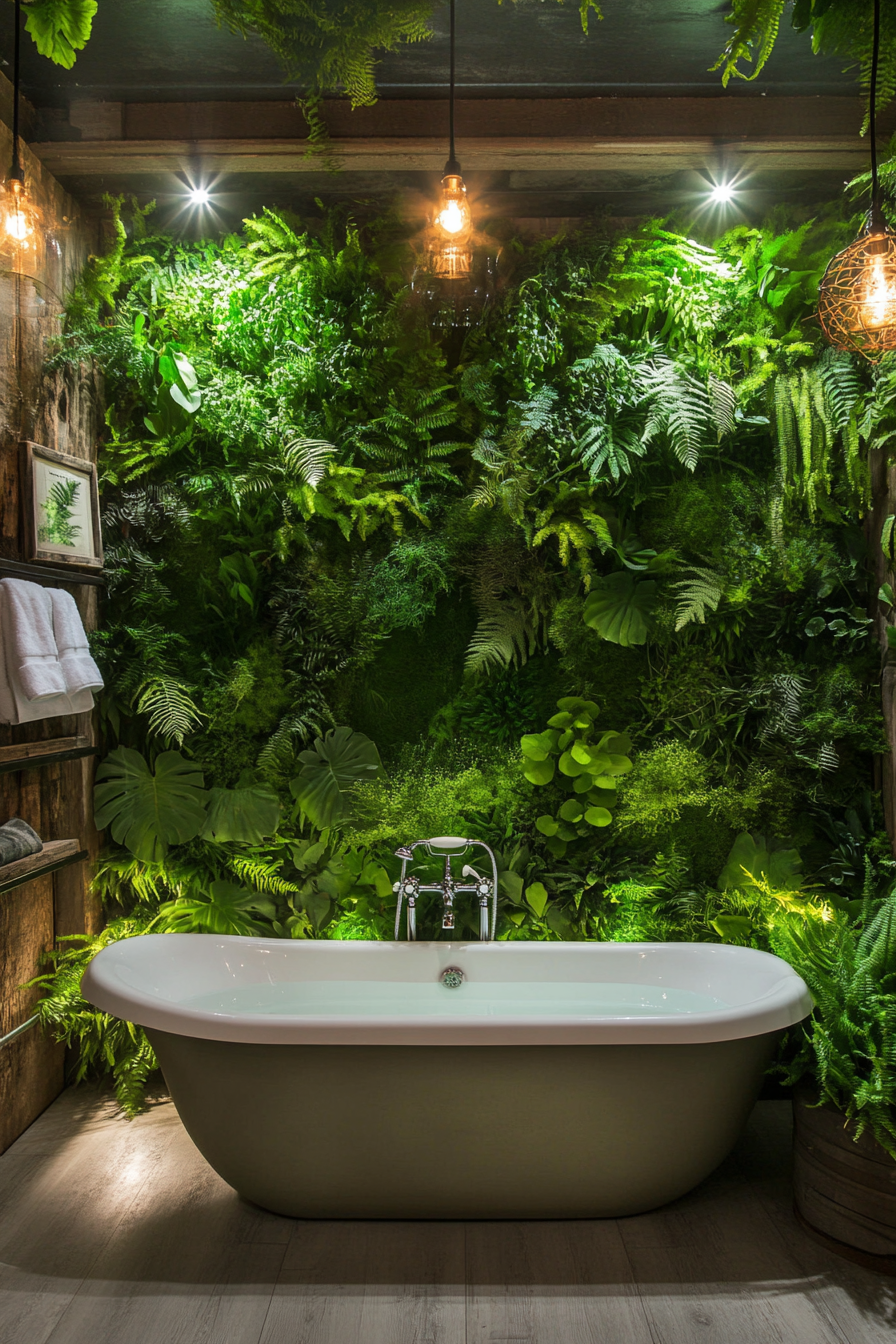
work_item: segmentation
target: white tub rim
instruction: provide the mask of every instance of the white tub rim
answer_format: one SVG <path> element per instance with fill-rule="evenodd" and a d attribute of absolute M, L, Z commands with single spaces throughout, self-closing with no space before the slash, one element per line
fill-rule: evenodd
<path fill-rule="evenodd" d="M 89 964 L 82 981 L 83 996 L 102 1011 L 147 1028 L 195 1038 L 248 1044 L 476 1046 L 499 1045 L 690 1044 L 731 1040 L 781 1031 L 805 1018 L 814 1006 L 805 983 L 785 961 L 754 949 L 707 943 L 509 942 L 390 942 L 268 939 L 208 934 L 145 934 L 108 944 Z M 274 953 L 281 964 L 340 963 L 347 973 L 313 978 L 352 979 L 351 966 L 376 960 L 377 980 L 428 980 L 448 965 L 457 965 L 476 978 L 488 959 L 507 978 L 513 962 L 530 963 L 540 957 L 543 971 L 555 963 L 573 968 L 573 961 L 628 964 L 630 970 L 656 969 L 642 983 L 654 985 L 675 966 L 680 980 L 691 962 L 693 970 L 755 980 L 755 993 L 742 993 L 742 1002 L 720 1010 L 671 1016 L 501 1016 L 450 1018 L 374 1015 L 361 1018 L 214 1012 L 190 1006 L 171 996 L 171 987 L 185 984 L 180 972 L 194 968 L 228 971 L 234 984 L 233 963 L 265 959 Z M 387 960 L 406 971 L 404 976 L 388 975 Z M 539 979 L 571 978 L 545 975 Z"/>

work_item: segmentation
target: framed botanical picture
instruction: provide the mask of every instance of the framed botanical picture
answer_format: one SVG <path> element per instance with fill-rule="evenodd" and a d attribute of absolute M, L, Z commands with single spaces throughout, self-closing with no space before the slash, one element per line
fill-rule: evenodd
<path fill-rule="evenodd" d="M 25 440 L 22 445 L 25 516 L 26 555 L 29 560 L 71 564 L 80 567 L 101 568 L 103 564 L 96 465 Z"/>

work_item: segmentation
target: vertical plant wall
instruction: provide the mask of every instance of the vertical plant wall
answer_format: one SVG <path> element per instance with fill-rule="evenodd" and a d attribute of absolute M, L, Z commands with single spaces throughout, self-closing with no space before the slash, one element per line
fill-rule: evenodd
<path fill-rule="evenodd" d="M 885 751 L 872 618 L 895 600 L 870 582 L 878 539 L 868 533 L 869 454 L 891 440 L 896 369 L 888 360 L 872 368 L 824 347 L 811 319 L 820 272 L 854 230 L 832 214 L 735 230 L 707 246 L 651 223 L 625 237 L 594 230 L 535 244 L 507 237 L 502 293 L 449 365 L 432 314 L 411 302 L 401 225 L 389 216 L 361 226 L 338 214 L 307 226 L 267 212 L 224 242 L 188 245 L 144 233 L 143 220 L 84 276 L 56 362 L 98 360 L 109 391 L 101 486 L 110 595 L 95 649 L 108 683 L 101 709 L 108 752 L 98 774 L 97 819 L 109 841 L 98 879 L 110 922 L 100 941 L 154 928 L 302 937 L 391 937 L 397 844 L 439 832 L 480 835 L 500 853 L 500 938 L 722 939 L 768 947 L 783 911 L 848 911 L 889 883 L 893 866 L 874 778 L 874 754 Z M 84 1035 L 85 1067 L 111 1038 L 125 1097 L 151 1064 L 149 1052 L 108 1020 L 73 1026 L 79 968 L 99 943 L 88 941 L 63 954 L 43 1012 L 65 1032 Z M 475 936 L 477 911 L 460 909 L 459 936 Z M 422 910 L 423 934 L 439 936 L 434 911 Z"/>

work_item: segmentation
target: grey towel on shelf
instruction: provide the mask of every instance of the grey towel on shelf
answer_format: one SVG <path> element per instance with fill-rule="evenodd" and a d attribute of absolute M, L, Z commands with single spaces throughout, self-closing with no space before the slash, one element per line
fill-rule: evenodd
<path fill-rule="evenodd" d="M 68 694 L 53 631 L 52 603 L 48 592 L 38 584 L 16 579 L 2 579 L 0 583 L 4 592 L 3 633 L 8 674 L 17 679 L 27 700 L 32 701 Z"/>
<path fill-rule="evenodd" d="M 77 606 L 71 594 L 61 589 L 47 589 L 52 605 L 54 635 L 67 692 L 70 696 L 87 691 L 94 691 L 103 688 L 102 675 L 91 655 L 87 639 Z"/>
<path fill-rule="evenodd" d="M 8 864 L 32 854 L 40 852 L 44 844 L 36 831 L 20 818 L 13 818 L 0 827 L 0 865 Z"/>

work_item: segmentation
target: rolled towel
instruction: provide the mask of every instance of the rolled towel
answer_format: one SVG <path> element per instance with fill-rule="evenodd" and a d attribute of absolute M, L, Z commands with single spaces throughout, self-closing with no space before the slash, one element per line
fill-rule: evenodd
<path fill-rule="evenodd" d="M 3 579 L 0 583 L 3 593 L 3 636 L 8 674 L 17 680 L 27 701 L 39 701 L 49 697 L 68 694 L 63 673 L 59 662 L 52 621 L 52 605 L 48 591 L 37 584 L 15 579 Z"/>
<path fill-rule="evenodd" d="M 104 684 L 99 668 L 91 656 L 87 639 L 75 601 L 69 593 L 60 589 L 48 589 L 53 615 L 53 632 L 67 692 L 71 695 L 86 691 L 100 690 Z"/>
<path fill-rule="evenodd" d="M 38 852 L 43 849 L 43 843 L 36 831 L 20 818 L 13 818 L 0 827 L 0 865 L 4 865 Z"/>
<path fill-rule="evenodd" d="M 17 669 L 7 667 L 7 657 L 12 664 L 12 642 L 6 635 L 9 623 L 7 613 L 7 595 L 0 582 L 0 723 L 19 724 L 55 717 L 92 711 L 94 698 L 89 691 L 80 692 L 72 696 L 62 694 L 38 700 L 27 700 L 18 678 Z"/>

